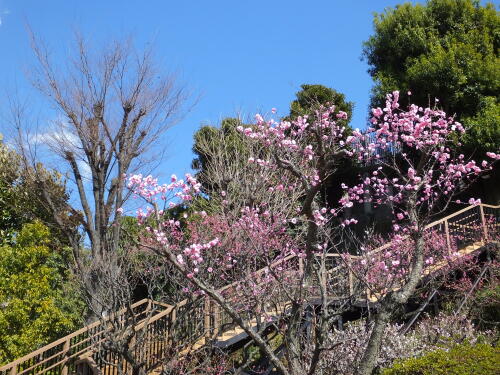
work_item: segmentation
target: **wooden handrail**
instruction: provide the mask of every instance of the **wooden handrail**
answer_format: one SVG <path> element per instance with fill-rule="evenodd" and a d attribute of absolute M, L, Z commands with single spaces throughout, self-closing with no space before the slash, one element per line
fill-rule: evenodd
<path fill-rule="evenodd" d="M 15 366 L 47 351 L 65 342 L 102 324 L 102 321 L 99 320 L 78 330 L 73 332 L 70 334 L 52 342 L 22 357 L 1 367 L 0 366 L 0 371 L 5 371 L 10 369 Z M 148 299 L 143 299 L 130 306 L 133 308 L 135 308 L 149 301 Z M 127 310 L 123 309 L 119 311 L 119 314 L 124 312 Z M 60 354 L 64 351 L 62 350 L 57 354 Z M 106 317 L 105 321 L 108 319 Z"/>
<path fill-rule="evenodd" d="M 445 217 L 435 221 L 429 224 L 424 228 L 427 229 L 431 227 L 432 227 L 461 214 L 467 211 L 476 207 L 485 207 L 489 208 L 498 209 L 500 208 L 500 205 L 492 205 L 486 204 L 480 203 L 482 204 L 475 205 L 471 205 L 453 213 Z"/>

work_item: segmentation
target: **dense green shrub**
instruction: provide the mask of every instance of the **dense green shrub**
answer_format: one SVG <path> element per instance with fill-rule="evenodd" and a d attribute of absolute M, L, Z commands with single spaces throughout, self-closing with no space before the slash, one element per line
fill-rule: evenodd
<path fill-rule="evenodd" d="M 398 362 L 392 367 L 383 371 L 381 375 L 496 375 L 500 374 L 500 348 L 490 346 L 483 344 L 472 345 L 468 344 L 462 344 L 454 347 L 448 351 L 444 350 L 439 350 L 431 352 L 418 358 L 412 358 Z"/>
<path fill-rule="evenodd" d="M 35 222 L 23 225 L 22 229 L 13 238 L 12 243 L 0 244 L 0 364 L 7 363 L 69 333 L 82 324 L 81 317 L 84 309 L 75 284 L 70 277 L 69 270 L 65 267 L 60 250 L 51 246 L 52 234 L 46 226 L 36 220 Z"/>

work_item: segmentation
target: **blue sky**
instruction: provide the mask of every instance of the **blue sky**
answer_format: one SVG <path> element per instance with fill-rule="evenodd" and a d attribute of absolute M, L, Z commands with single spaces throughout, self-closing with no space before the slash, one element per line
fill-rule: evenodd
<path fill-rule="evenodd" d="M 29 23 L 32 29 L 46 40 L 56 57 L 63 59 L 71 43 L 73 30 L 79 30 L 96 44 L 121 35 L 133 35 L 138 46 L 153 41 L 157 56 L 166 70 L 178 72 L 180 78 L 201 101 L 166 136 L 167 156 L 159 170 L 162 175 L 179 174 L 189 170 L 192 157 L 192 134 L 203 124 L 217 124 L 222 118 L 240 113 L 249 116 L 260 110 L 267 111 L 274 107 L 278 108 L 278 114 L 286 114 L 290 102 L 302 83 L 317 83 L 332 87 L 346 94 L 348 99 L 355 102 L 353 127 L 364 127 L 372 80 L 367 73 L 367 65 L 361 60 L 362 44 L 372 32 L 372 14 L 401 1 L 380 0 L 268 1 L 241 1 L 80 0 L 0 0 L 0 43 L 2 54 L 0 61 L 0 87 L 8 88 L 17 87 L 21 95 L 30 94 L 33 101 L 43 109 L 47 105 L 31 93 L 24 73 L 33 62 L 25 25 Z"/>

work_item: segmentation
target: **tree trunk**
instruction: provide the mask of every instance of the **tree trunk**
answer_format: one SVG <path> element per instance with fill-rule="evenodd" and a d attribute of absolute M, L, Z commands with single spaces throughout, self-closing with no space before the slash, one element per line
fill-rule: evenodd
<path fill-rule="evenodd" d="M 374 326 L 364 353 L 358 368 L 357 373 L 359 375 L 371 375 L 376 365 L 382 343 L 385 329 L 391 317 L 391 307 L 382 305 L 376 317 Z"/>
<path fill-rule="evenodd" d="M 424 259 L 424 247 L 425 245 L 422 231 L 413 233 L 415 244 L 415 251 L 412 258 L 411 267 L 408 280 L 398 291 L 390 293 L 383 298 L 375 321 L 375 325 L 369 339 L 367 347 L 365 351 L 357 372 L 358 375 L 371 375 L 376 365 L 377 360 L 384 337 L 384 330 L 392 315 L 397 307 L 406 304 L 408 300 L 415 291 L 420 280 L 421 282 Z"/>

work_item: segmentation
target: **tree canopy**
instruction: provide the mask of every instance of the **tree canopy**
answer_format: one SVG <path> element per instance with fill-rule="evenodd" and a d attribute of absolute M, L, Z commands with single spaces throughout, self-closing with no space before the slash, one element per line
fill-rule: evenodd
<path fill-rule="evenodd" d="M 500 46 L 500 17 L 492 3 L 482 6 L 475 0 L 429 0 L 425 5 L 405 3 L 375 15 L 374 22 L 374 34 L 365 42 L 363 55 L 370 67 L 369 72 L 376 82 L 372 94 L 372 107 L 383 106 L 386 93 L 396 90 L 403 92 L 412 91 L 411 101 L 422 106 L 434 105 L 436 97 L 439 101 L 439 106 L 471 129 L 465 141 L 468 149 L 498 149 L 500 145 L 499 87 L 500 83 L 500 64 L 498 51 Z"/>
<path fill-rule="evenodd" d="M 333 89 L 320 84 L 301 84 L 301 90 L 296 93 L 296 99 L 290 103 L 290 113 L 289 118 L 294 119 L 299 116 L 310 115 L 320 106 L 335 105 L 338 110 L 346 112 L 349 120 L 352 116 L 352 113 L 354 105 L 352 102 L 346 101 L 345 95 Z"/>
<path fill-rule="evenodd" d="M 45 224 L 53 228 L 56 226 L 48 206 L 44 204 L 42 188 L 30 179 L 32 170 L 23 166 L 21 157 L 14 151 L 2 143 L 0 138 L 0 238 L 4 239 L 20 230 L 24 224 L 31 222 L 35 219 L 39 219 Z M 69 197 L 65 190 L 65 186 L 61 183 L 60 176 L 56 173 L 48 171 L 39 164 L 39 169 L 47 178 L 47 183 L 54 200 L 58 206 L 67 201 Z M 64 243 L 63 239 L 56 230 L 54 233 Z"/>
<path fill-rule="evenodd" d="M 239 118 L 226 118 L 221 121 L 220 127 L 217 127 L 209 125 L 201 127 L 194 135 L 193 153 L 197 156 L 192 162 L 192 168 L 197 171 L 196 177 L 202 185 L 205 192 L 207 193 L 224 187 L 214 185 L 213 179 L 207 175 L 207 171 L 213 159 L 214 154 L 219 150 L 223 149 L 229 158 L 237 158 L 246 161 L 249 156 L 248 148 L 246 150 L 244 139 L 241 134 L 237 131 L 237 127 L 244 124 Z"/>

